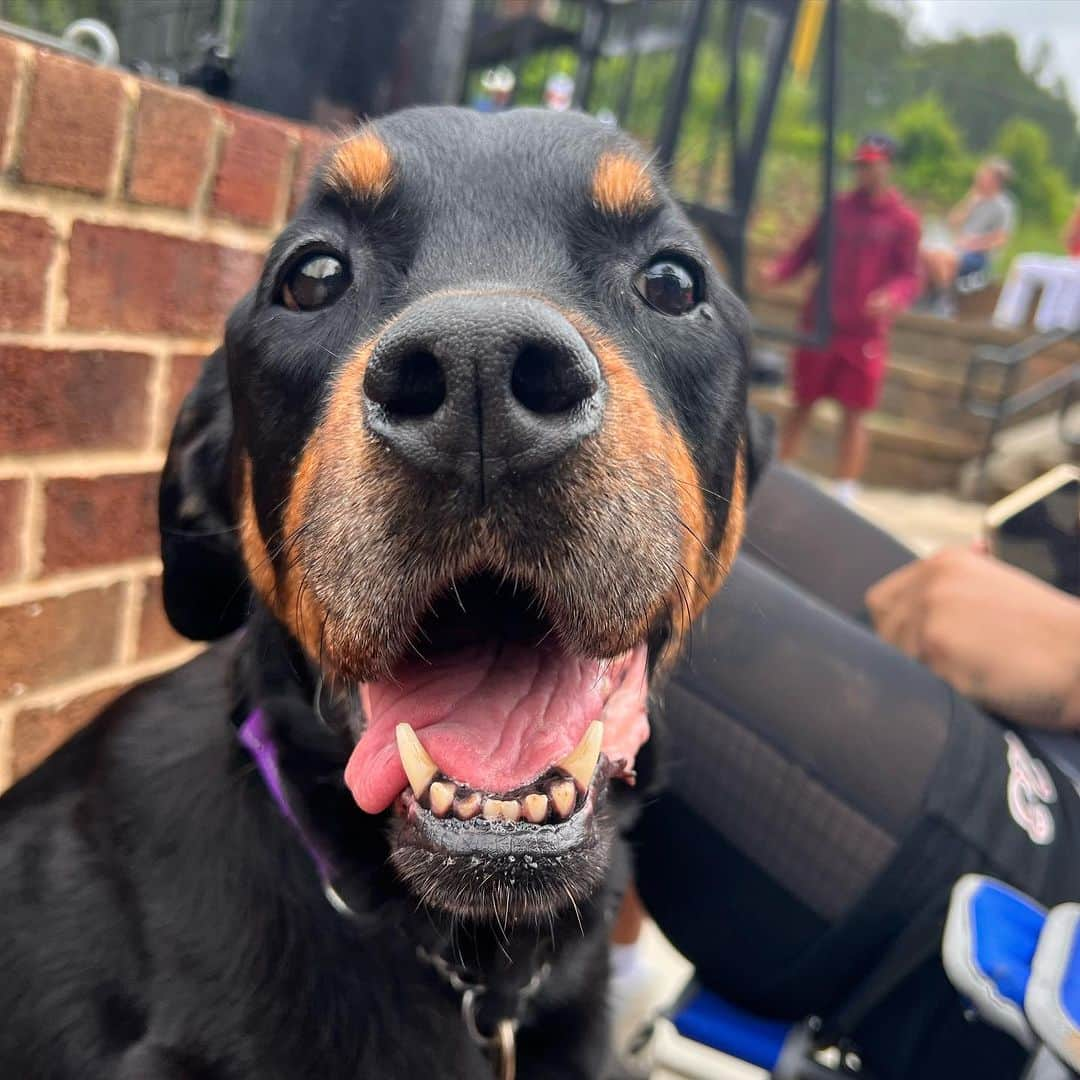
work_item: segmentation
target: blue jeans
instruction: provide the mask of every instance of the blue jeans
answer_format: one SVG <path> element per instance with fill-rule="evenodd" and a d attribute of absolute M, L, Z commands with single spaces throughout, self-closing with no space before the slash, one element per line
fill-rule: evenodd
<path fill-rule="evenodd" d="M 963 252 L 955 274 L 958 278 L 983 271 L 988 265 L 988 257 L 985 252 L 973 251 Z"/>

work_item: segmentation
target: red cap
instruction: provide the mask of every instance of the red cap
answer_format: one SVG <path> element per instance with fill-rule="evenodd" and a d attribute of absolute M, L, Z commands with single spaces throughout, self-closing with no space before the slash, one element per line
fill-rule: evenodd
<path fill-rule="evenodd" d="M 888 136 L 877 134 L 871 134 L 864 137 L 859 143 L 851 160 L 856 163 L 892 162 L 895 151 L 895 144 Z"/>

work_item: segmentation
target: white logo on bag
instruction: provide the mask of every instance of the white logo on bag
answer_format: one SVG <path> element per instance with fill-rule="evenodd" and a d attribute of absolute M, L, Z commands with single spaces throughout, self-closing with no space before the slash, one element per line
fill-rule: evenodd
<path fill-rule="evenodd" d="M 1007 761 L 1010 771 L 1007 787 L 1007 803 L 1010 815 L 1036 845 L 1048 845 L 1053 841 L 1055 833 L 1054 817 L 1048 805 L 1057 801 L 1057 793 L 1051 777 L 1041 761 L 1032 757 L 1021 740 L 1010 731 L 1004 735 L 1007 746 Z"/>

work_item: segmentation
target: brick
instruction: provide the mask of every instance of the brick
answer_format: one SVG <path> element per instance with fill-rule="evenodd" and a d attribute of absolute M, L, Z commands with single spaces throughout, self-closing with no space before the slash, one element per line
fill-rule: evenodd
<path fill-rule="evenodd" d="M 19 69 L 17 45 L 11 38 L 0 38 L 0 162 L 5 161 L 9 149 L 6 140 L 15 98 Z"/>
<path fill-rule="evenodd" d="M 77 697 L 60 705 L 30 708 L 16 712 L 14 719 L 13 771 L 15 778 L 22 777 L 36 767 L 79 730 L 92 720 L 130 685 L 121 684 Z"/>
<path fill-rule="evenodd" d="M 112 662 L 117 654 L 121 625 L 124 585 L 86 589 L 64 596 L 51 597 L 0 607 L 0 700 L 59 681 L 76 677 Z"/>
<path fill-rule="evenodd" d="M 74 329 L 199 336 L 220 335 L 226 314 L 257 278 L 262 258 L 253 252 L 169 236 L 138 229 L 98 225 L 80 221 L 73 226 L 68 271 L 68 326 Z"/>
<path fill-rule="evenodd" d="M 39 50 L 32 81 L 19 161 L 19 174 L 24 181 L 101 195 L 108 191 L 118 150 L 126 105 L 126 97 L 121 77 L 117 72 Z"/>
<path fill-rule="evenodd" d="M 148 386 L 151 358 L 143 354 L 95 350 L 82 351 L 48 350 L 7 345 L 0 348 L 0 453 L 30 454 L 85 449 L 126 449 L 142 447 L 147 436 Z"/>
<path fill-rule="evenodd" d="M 45 516 L 43 573 L 85 568 L 155 555 L 159 551 L 157 520 L 158 473 L 135 473 L 88 478 L 68 477 L 49 479 L 45 485 Z"/>
<path fill-rule="evenodd" d="M 171 626 L 164 611 L 162 595 L 162 584 L 160 576 L 146 580 L 143 587 L 137 649 L 137 658 L 142 659 L 171 651 L 188 643 L 186 639 L 180 636 Z"/>
<path fill-rule="evenodd" d="M 246 224 L 262 227 L 273 225 L 280 190 L 285 180 L 286 166 L 292 150 L 288 127 L 279 122 L 231 109 L 221 110 L 230 125 L 225 137 L 213 190 L 212 205 L 215 214 Z"/>
<path fill-rule="evenodd" d="M 330 133 L 317 128 L 302 127 L 298 128 L 299 140 L 288 213 L 292 215 L 305 197 L 308 185 L 318 165 L 331 146 L 337 141 Z"/>
<path fill-rule="evenodd" d="M 198 380 L 206 359 L 205 355 L 177 354 L 172 357 L 168 381 L 165 424 L 165 435 L 166 441 L 171 435 L 171 430 L 184 399 Z"/>
<path fill-rule="evenodd" d="M 137 113 L 128 182 L 128 195 L 134 202 L 185 210 L 195 205 L 203 178 L 209 167 L 213 134 L 214 110 L 209 104 L 192 94 L 167 90 L 143 84 Z"/>
<path fill-rule="evenodd" d="M 0 330 L 43 330 L 48 274 L 56 249 L 56 232 L 47 220 L 38 216 L 0 211 Z"/>
<path fill-rule="evenodd" d="M 0 479 L 0 581 L 11 578 L 19 568 L 20 562 L 21 535 L 25 520 L 25 508 L 28 485 L 26 480 L 19 478 Z"/>

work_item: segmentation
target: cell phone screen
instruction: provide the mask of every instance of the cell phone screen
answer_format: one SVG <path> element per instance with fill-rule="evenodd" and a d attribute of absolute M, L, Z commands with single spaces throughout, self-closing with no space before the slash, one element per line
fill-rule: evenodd
<path fill-rule="evenodd" d="M 1000 558 L 1071 594 L 1080 596 L 1080 480 L 1072 479 L 1003 521 L 996 529 L 993 544 L 994 553 Z"/>

